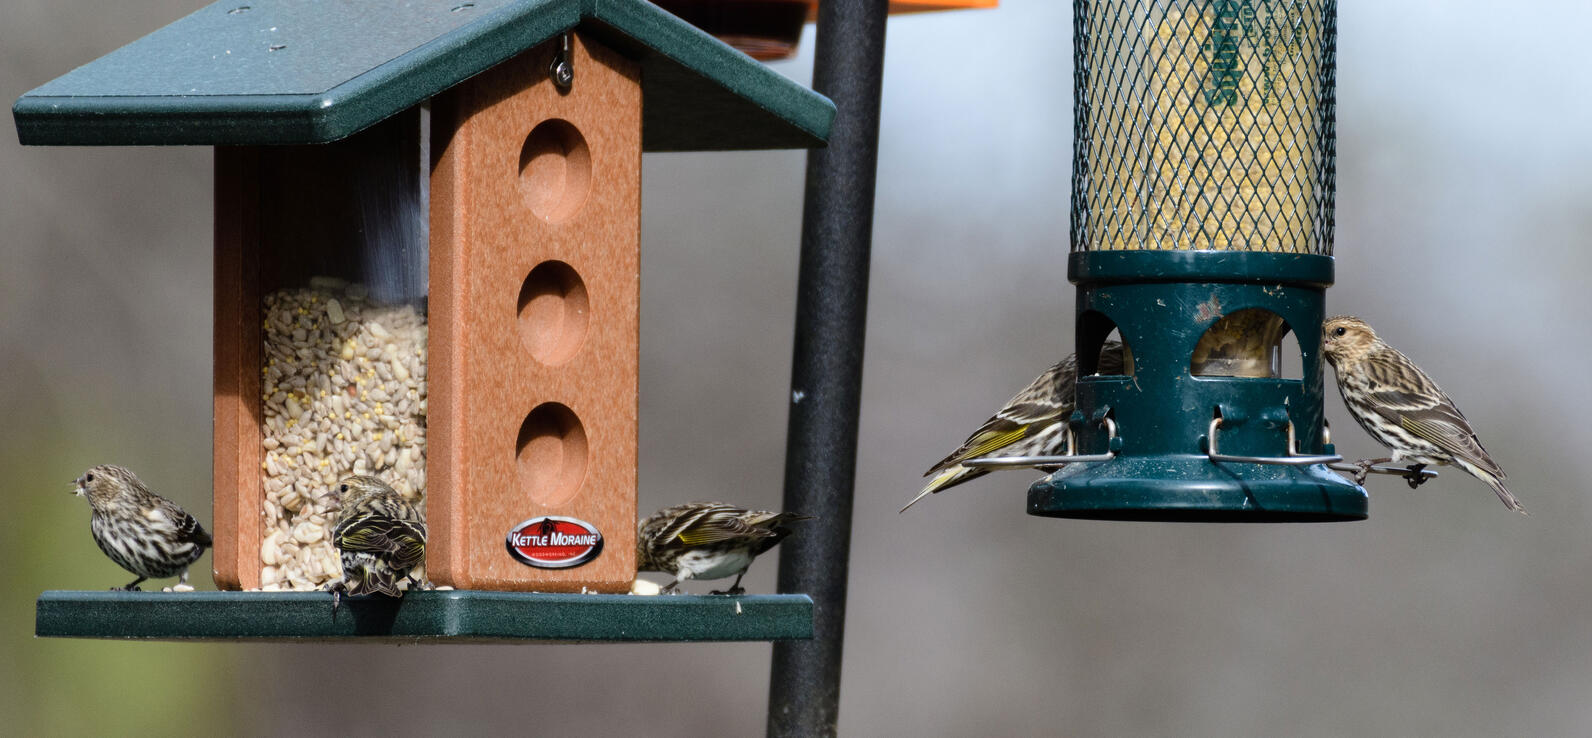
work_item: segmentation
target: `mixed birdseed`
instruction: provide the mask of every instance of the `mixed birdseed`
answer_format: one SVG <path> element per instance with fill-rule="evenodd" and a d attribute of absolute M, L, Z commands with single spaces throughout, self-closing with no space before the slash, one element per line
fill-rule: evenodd
<path fill-rule="evenodd" d="M 330 278 L 315 278 L 307 288 L 282 289 L 265 296 L 262 369 L 263 443 L 262 477 L 264 492 L 261 586 L 263 590 L 314 590 L 341 576 L 339 557 L 329 538 L 338 517 L 332 487 L 350 474 L 377 474 L 424 513 L 426 406 L 426 317 L 414 305 L 373 305 L 364 286 Z"/>
<path fill-rule="evenodd" d="M 1246 17 L 1215 3 L 1136 3 L 1100 2 L 1080 29 L 1096 38 L 1079 62 L 1092 73 L 1080 82 L 1091 103 L 1079 142 L 1089 166 L 1075 181 L 1075 204 L 1086 195 L 1091 214 L 1074 243 L 1089 250 L 1143 249 L 1271 251 L 1330 254 L 1330 241 L 1321 244 L 1317 219 L 1323 199 L 1331 204 L 1331 178 L 1320 175 L 1331 142 L 1318 118 L 1320 83 L 1332 57 L 1317 29 L 1331 28 L 1330 4 L 1296 3 L 1244 5 Z"/>

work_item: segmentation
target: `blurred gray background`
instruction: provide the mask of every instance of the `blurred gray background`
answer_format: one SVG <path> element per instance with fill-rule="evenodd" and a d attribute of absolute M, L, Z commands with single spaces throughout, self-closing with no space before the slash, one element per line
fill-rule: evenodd
<path fill-rule="evenodd" d="M 1340 11 L 1337 280 L 1328 311 L 1360 313 L 1440 380 L 1476 426 L 1533 516 L 1509 514 L 1482 484 L 1453 471 L 1415 492 L 1396 479 L 1375 478 L 1368 522 L 1315 525 L 1186 525 L 1044 520 L 1022 513 L 1029 473 L 992 474 L 897 514 L 925 469 L 1071 344 L 1073 290 L 1065 278 L 1071 114 L 1070 6 L 1060 2 L 1005 0 L 999 10 L 895 18 L 889 30 L 841 733 L 862 736 L 1468 736 L 1592 734 L 1592 499 L 1578 465 L 1590 444 L 1586 277 L 1592 264 L 1592 91 L 1585 80 L 1592 6 L 1582 2 L 1347 3 Z M 761 734 L 767 695 L 769 645 L 436 647 L 127 644 L 32 639 L 32 601 L 43 588 L 103 589 L 125 580 L 89 539 L 86 508 L 66 483 L 92 463 L 122 462 L 209 522 L 210 454 L 210 151 L 202 148 L 21 148 L 8 121 L 0 140 L 0 474 L 7 514 L 0 518 L 0 712 L 20 734 L 88 732 L 383 735 L 448 731 L 677 736 Z M 701 497 L 779 505 L 804 153 L 651 155 L 645 160 L 640 497 L 644 510 Z M 0 7 L 0 97 L 7 101 L 203 5 L 202 0 L 6 0 Z M 1331 394 L 1327 408 L 1345 455 L 1376 453 Z M 799 57 L 774 67 L 805 84 L 811 72 L 811 27 Z M 754 565 L 747 586 L 772 591 L 773 559 Z M 561 681 L 526 676 L 556 665 Z"/>

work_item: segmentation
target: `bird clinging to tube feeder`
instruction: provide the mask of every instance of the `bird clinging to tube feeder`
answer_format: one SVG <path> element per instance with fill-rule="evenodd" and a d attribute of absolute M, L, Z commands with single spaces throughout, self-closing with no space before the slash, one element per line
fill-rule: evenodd
<path fill-rule="evenodd" d="M 215 3 L 21 97 L 13 111 L 24 145 L 215 145 L 214 516 L 216 582 L 224 589 L 315 589 L 337 578 L 335 483 L 349 475 L 371 475 L 423 509 L 428 530 L 424 576 L 459 589 L 623 592 L 635 576 L 637 400 L 641 153 L 822 146 L 835 111 L 833 105 L 643 0 L 478 0 L 456 3 L 255 1 Z"/>
<path fill-rule="evenodd" d="M 1102 0 L 1075 4 L 1075 141 L 1069 278 L 1078 285 L 1076 338 L 1079 378 L 1068 453 L 1052 460 L 1069 464 L 1029 490 L 1028 511 L 1035 515 L 1111 519 L 1215 521 L 1327 521 L 1365 518 L 1365 491 L 1324 466 L 1335 459 L 1322 415 L 1321 329 L 1325 288 L 1332 283 L 1335 9 L 1333 2 L 1166 0 L 1150 3 Z M 1114 331 L 1132 354 L 1122 374 L 1096 376 L 1100 347 Z M 1283 377 L 1285 336 L 1296 336 L 1302 376 Z"/>

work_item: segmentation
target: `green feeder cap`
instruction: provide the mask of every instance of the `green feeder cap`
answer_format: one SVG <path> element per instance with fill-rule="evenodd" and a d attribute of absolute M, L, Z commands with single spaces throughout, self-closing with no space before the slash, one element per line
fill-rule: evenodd
<path fill-rule="evenodd" d="M 22 96 L 12 108 L 21 143 L 32 145 L 245 145 L 325 143 L 344 138 L 425 100 L 470 77 L 572 29 L 591 34 L 640 63 L 642 74 L 644 151 L 676 151 L 804 148 L 824 145 L 835 113 L 835 105 L 644 0 L 481 0 L 444 2 L 227 0 L 206 7 Z"/>

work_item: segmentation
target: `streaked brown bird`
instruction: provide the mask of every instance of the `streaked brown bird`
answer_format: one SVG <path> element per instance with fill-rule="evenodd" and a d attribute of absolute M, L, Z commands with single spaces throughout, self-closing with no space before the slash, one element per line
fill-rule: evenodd
<path fill-rule="evenodd" d="M 989 473 L 989 469 L 963 466 L 961 462 L 981 457 L 1048 456 L 1064 452 L 1066 421 L 1075 408 L 1075 395 L 1078 367 L 1075 355 L 1069 355 L 1037 377 L 968 437 L 960 447 L 929 469 L 924 476 L 934 475 L 925 487 L 902 508 L 901 513 L 927 496 Z M 1102 346 L 1097 374 L 1122 374 L 1126 362 L 1121 342 L 1109 341 Z"/>
<path fill-rule="evenodd" d="M 130 584 L 112 589 L 120 591 L 139 591 L 138 585 L 147 579 L 179 576 L 179 585 L 187 585 L 188 567 L 212 545 L 211 537 L 198 521 L 175 503 L 153 492 L 127 468 L 101 464 L 90 469 L 73 482 L 74 493 L 87 499 L 92 509 L 91 532 L 100 549 L 117 564 L 137 576 Z"/>
<path fill-rule="evenodd" d="M 1374 438 L 1393 452 L 1389 458 L 1364 461 L 1363 465 L 1389 462 L 1414 464 L 1414 474 L 1425 465 L 1455 465 L 1487 484 L 1508 508 L 1525 514 L 1524 506 L 1504 486 L 1505 474 L 1485 450 L 1465 417 L 1437 384 L 1409 358 L 1383 341 L 1366 322 L 1354 316 L 1335 316 L 1323 323 L 1323 353 L 1335 370 L 1340 392 L 1351 415 Z"/>
<path fill-rule="evenodd" d="M 693 579 L 710 580 L 735 576 L 735 581 L 727 591 L 716 591 L 712 594 L 741 594 L 740 581 L 755 558 L 773 548 L 791 533 L 790 522 L 813 519 L 809 516 L 786 512 L 755 511 L 719 502 L 694 502 L 663 509 L 638 524 L 637 558 L 639 571 L 658 571 L 676 577 L 661 590 L 668 593 L 683 581 Z"/>
<path fill-rule="evenodd" d="M 399 581 L 407 579 L 412 589 L 421 585 L 411 577 L 412 570 L 424 562 L 427 528 L 419 512 L 391 487 L 377 476 L 357 475 L 343 479 L 336 489 L 341 505 L 339 518 L 332 532 L 332 542 L 339 552 L 344 576 L 326 587 L 334 593 L 334 616 L 337 605 L 337 595 L 345 592 L 350 595 L 379 594 L 391 597 L 400 597 Z"/>

